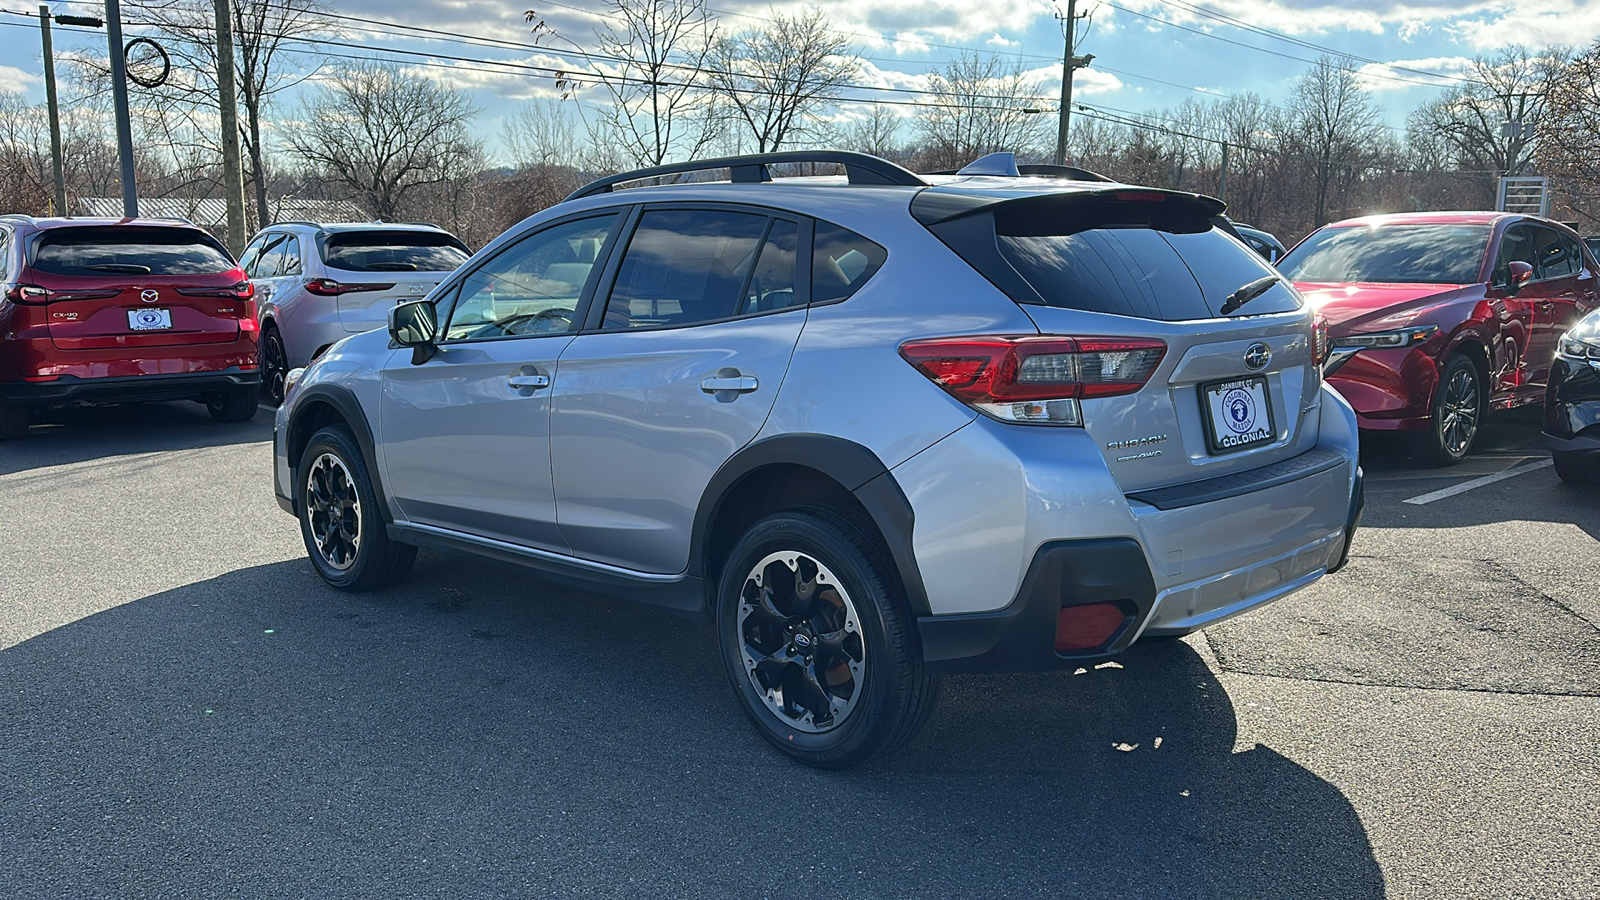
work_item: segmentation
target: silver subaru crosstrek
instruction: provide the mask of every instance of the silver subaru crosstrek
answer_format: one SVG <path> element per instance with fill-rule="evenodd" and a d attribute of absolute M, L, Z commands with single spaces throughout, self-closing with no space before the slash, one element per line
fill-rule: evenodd
<path fill-rule="evenodd" d="M 453 235 L 429 223 L 323 223 L 292 221 L 274 224 L 258 233 L 240 256 L 240 262 L 256 291 L 261 342 L 263 392 L 271 403 L 282 402 L 284 377 L 289 369 L 306 365 L 326 348 L 350 335 L 385 327 L 388 310 L 398 302 L 420 299 L 470 256 L 465 245 Z"/>
<path fill-rule="evenodd" d="M 758 731 L 785 754 L 816 767 L 844 767 L 909 740 L 930 716 L 942 673 L 1038 670 L 1085 664 L 1145 638 L 1181 635 L 1301 589 L 1345 564 L 1363 503 L 1354 414 L 1320 379 L 1324 337 L 1296 291 L 1230 232 L 1217 199 L 1119 184 L 1076 170 L 1016 166 L 1009 154 L 984 158 L 956 175 L 920 176 L 878 158 L 836 151 L 799 151 L 659 167 L 600 180 L 501 235 L 422 301 L 393 307 L 387 329 L 345 339 L 292 377 L 276 419 L 275 488 L 282 508 L 298 516 L 310 559 L 324 580 L 345 591 L 378 588 L 404 575 L 421 546 L 506 562 L 714 623 L 729 682 Z M 727 167 L 731 181 L 613 189 L 628 181 Z M 797 162 L 841 164 L 846 176 L 773 179 L 773 167 Z"/>

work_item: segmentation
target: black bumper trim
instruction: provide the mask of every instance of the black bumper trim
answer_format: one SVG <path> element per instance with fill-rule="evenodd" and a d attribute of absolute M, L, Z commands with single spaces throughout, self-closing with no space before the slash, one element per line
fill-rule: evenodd
<path fill-rule="evenodd" d="M 1568 452 L 1591 453 L 1600 452 L 1600 431 L 1592 428 L 1590 430 L 1570 437 L 1560 437 L 1546 432 L 1541 434 L 1538 443 L 1542 447 L 1553 452 Z"/>
<path fill-rule="evenodd" d="M 1142 502 L 1163 510 L 1177 509 L 1226 499 L 1286 484 L 1336 467 L 1347 460 L 1345 456 L 1329 450 L 1313 449 L 1292 458 L 1246 471 L 1176 486 L 1142 491 L 1125 495 L 1130 499 Z"/>
<path fill-rule="evenodd" d="M 261 382 L 260 370 L 231 367 L 224 370 L 201 372 L 97 378 L 66 376 L 54 381 L 38 382 L 12 382 L 0 384 L 0 400 L 27 405 L 47 406 L 78 402 L 127 402 L 193 399 L 209 393 L 241 387 L 258 388 Z"/>
<path fill-rule="evenodd" d="M 1125 649 L 1154 605 L 1156 591 L 1153 577 L 1140 544 L 1130 537 L 1048 542 L 1038 549 L 1015 599 L 1004 609 L 984 613 L 919 617 L 918 622 L 925 663 L 931 671 L 950 673 L 1042 671 L 1075 665 Z M 1054 648 L 1057 619 L 1061 607 L 1115 602 L 1130 618 L 1105 646 L 1087 652 L 1060 654 Z"/>
<path fill-rule="evenodd" d="M 1327 569 L 1328 575 L 1343 569 L 1348 561 L 1355 533 L 1359 527 L 1365 504 L 1364 485 L 1364 472 L 1358 465 L 1356 469 L 1350 509 L 1347 519 L 1344 542 L 1339 558 L 1336 563 Z"/>

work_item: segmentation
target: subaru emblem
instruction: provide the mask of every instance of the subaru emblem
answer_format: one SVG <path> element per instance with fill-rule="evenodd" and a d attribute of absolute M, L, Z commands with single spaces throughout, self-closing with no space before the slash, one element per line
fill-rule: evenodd
<path fill-rule="evenodd" d="M 141 291 L 140 298 L 144 303 L 155 303 L 159 298 L 159 294 L 157 290 L 151 289 Z"/>
<path fill-rule="evenodd" d="M 1268 365 L 1271 359 L 1271 350 L 1265 343 L 1255 342 L 1245 351 L 1243 359 L 1247 368 L 1253 371 L 1260 371 Z"/>

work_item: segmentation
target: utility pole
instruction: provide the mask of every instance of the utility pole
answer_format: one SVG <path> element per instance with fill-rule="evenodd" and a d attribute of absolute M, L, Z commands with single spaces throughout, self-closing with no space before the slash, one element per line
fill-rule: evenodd
<path fill-rule="evenodd" d="M 227 242 L 230 250 L 236 254 L 242 252 L 246 241 L 246 229 L 241 158 L 237 112 L 233 40 L 230 0 L 214 0 L 217 38 L 217 62 L 223 160 L 223 186 L 227 210 Z"/>
<path fill-rule="evenodd" d="M 1087 67 L 1094 58 L 1093 54 L 1080 57 L 1075 55 L 1075 22 L 1080 17 L 1076 13 L 1076 0 L 1068 0 L 1066 13 L 1063 19 L 1064 48 L 1057 145 L 1054 156 L 1054 164 L 1062 165 L 1066 164 L 1068 131 L 1071 104 L 1073 72 L 1080 68 Z"/>
<path fill-rule="evenodd" d="M 106 21 L 114 107 L 121 171 L 124 217 L 134 218 L 138 216 L 138 200 L 126 79 L 125 58 L 120 18 L 120 0 L 106 0 Z"/>
<path fill-rule="evenodd" d="M 39 8 L 43 48 L 45 82 L 51 143 L 55 215 L 64 216 L 69 214 L 66 203 L 62 144 L 59 117 L 51 31 L 51 15 L 48 5 L 41 4 Z"/>
<path fill-rule="evenodd" d="M 1221 147 L 1221 169 L 1219 191 L 1219 195 L 1218 199 L 1226 203 L 1227 191 L 1227 183 L 1229 164 L 1229 155 L 1230 145 L 1224 141 Z"/>

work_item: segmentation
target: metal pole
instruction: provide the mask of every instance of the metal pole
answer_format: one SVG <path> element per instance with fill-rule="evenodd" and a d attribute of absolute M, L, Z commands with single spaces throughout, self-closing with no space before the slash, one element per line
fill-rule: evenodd
<path fill-rule="evenodd" d="M 236 95 L 233 35 L 231 25 L 230 0 L 214 0 L 217 38 L 217 66 L 223 159 L 223 187 L 227 209 L 227 240 L 230 250 L 236 254 L 243 250 L 247 238 Z"/>
<path fill-rule="evenodd" d="M 61 138 L 51 30 L 51 15 L 48 5 L 41 4 L 39 10 L 43 48 L 45 82 L 51 142 L 55 215 L 66 216 L 70 213 L 66 205 L 62 142 Z"/>
<path fill-rule="evenodd" d="M 1229 166 L 1229 152 L 1230 146 L 1227 142 L 1223 142 L 1221 150 L 1221 171 L 1219 191 L 1219 199 L 1226 202 L 1228 170 Z"/>
<path fill-rule="evenodd" d="M 1075 0 L 1068 0 L 1064 34 L 1064 49 L 1057 144 L 1054 159 L 1055 165 L 1064 165 L 1066 160 L 1068 131 L 1072 91 L 1073 72 L 1077 66 L 1074 43 L 1075 16 Z"/>
<path fill-rule="evenodd" d="M 131 218 L 138 217 L 138 200 L 126 79 L 124 50 L 120 18 L 120 0 L 106 0 L 106 16 L 114 108 L 120 160 L 124 216 Z"/>

